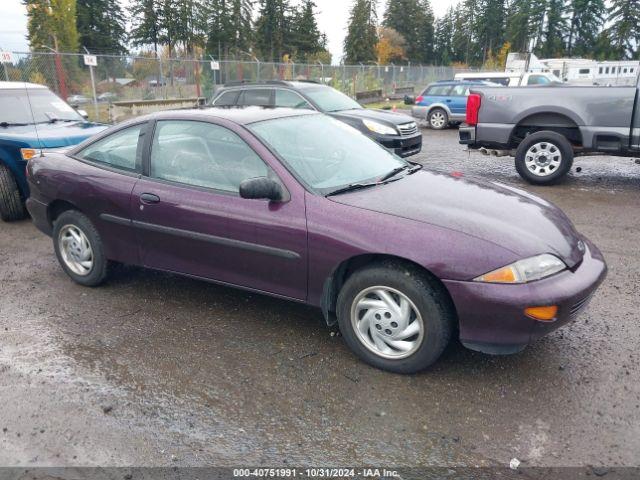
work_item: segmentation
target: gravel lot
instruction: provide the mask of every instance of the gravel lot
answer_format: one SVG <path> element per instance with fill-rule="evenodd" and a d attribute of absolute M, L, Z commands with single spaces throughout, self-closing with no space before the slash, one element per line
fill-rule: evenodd
<path fill-rule="evenodd" d="M 580 230 L 601 247 L 611 270 L 605 283 L 580 319 L 514 356 L 494 357 L 468 351 L 455 341 L 432 369 L 415 376 L 392 375 L 369 367 L 354 358 L 339 336 L 331 336 L 323 325 L 320 312 L 307 307 L 171 275 L 127 267 L 119 268 L 104 287 L 89 290 L 73 284 L 57 265 L 50 242 L 27 221 L 0 225 L 0 465 L 28 466 L 111 465 L 205 465 L 232 466 L 263 465 L 507 465 L 514 456 L 526 466 L 640 465 L 640 294 L 640 166 L 632 159 L 601 157 L 577 159 L 581 171 L 556 187 L 532 188 L 518 178 L 511 158 L 494 158 L 466 152 L 457 142 L 457 131 L 424 132 L 425 149 L 417 158 L 429 169 L 481 176 L 526 188 L 560 205 Z"/>

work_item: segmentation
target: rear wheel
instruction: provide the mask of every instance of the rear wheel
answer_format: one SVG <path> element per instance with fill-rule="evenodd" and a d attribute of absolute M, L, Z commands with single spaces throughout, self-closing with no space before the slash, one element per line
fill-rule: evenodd
<path fill-rule="evenodd" d="M 444 110 L 439 108 L 435 108 L 428 113 L 427 120 L 429 125 L 432 129 L 439 130 L 445 129 L 449 123 L 449 119 L 447 114 Z"/>
<path fill-rule="evenodd" d="M 101 284 L 106 277 L 108 264 L 101 239 L 92 222 L 83 214 L 74 210 L 69 210 L 62 213 L 54 222 L 53 238 L 54 248 L 59 262 L 63 269 L 72 280 L 79 284 L 92 287 Z"/>
<path fill-rule="evenodd" d="M 453 307 L 446 291 L 437 281 L 414 267 L 397 262 L 385 262 L 361 269 L 350 276 L 340 291 L 337 308 L 340 329 L 349 347 L 364 361 L 375 367 L 398 373 L 414 373 L 427 367 L 437 360 L 448 343 L 452 333 L 454 321 Z"/>
<path fill-rule="evenodd" d="M 519 145 L 516 151 L 515 165 L 519 175 L 529 183 L 541 185 L 552 184 L 560 180 L 570 171 L 573 161 L 573 147 L 566 137 L 561 134 L 551 131 L 540 131 L 526 137 Z"/>
<path fill-rule="evenodd" d="M 14 221 L 22 219 L 26 217 L 26 210 L 22 201 L 16 180 L 10 170 L 4 165 L 0 165 L 0 218 L 5 221 Z"/>

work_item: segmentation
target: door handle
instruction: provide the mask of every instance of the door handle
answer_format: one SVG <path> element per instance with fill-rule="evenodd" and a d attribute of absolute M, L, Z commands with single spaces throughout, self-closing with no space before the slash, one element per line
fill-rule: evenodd
<path fill-rule="evenodd" d="M 150 204 L 156 204 L 160 202 L 160 197 L 154 194 L 148 193 L 143 193 L 140 195 L 140 199 L 141 203 Z"/>
<path fill-rule="evenodd" d="M 451 103 L 452 100 L 450 99 L 446 99 L 446 103 Z"/>

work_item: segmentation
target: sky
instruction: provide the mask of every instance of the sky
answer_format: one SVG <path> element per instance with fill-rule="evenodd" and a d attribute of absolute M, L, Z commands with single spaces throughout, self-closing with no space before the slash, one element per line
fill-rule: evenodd
<path fill-rule="evenodd" d="M 316 17 L 320 31 L 326 33 L 328 38 L 328 47 L 333 57 L 333 63 L 338 63 L 343 55 L 343 43 L 346 32 L 349 11 L 352 1 L 346 0 L 314 0 L 317 6 Z M 26 39 L 26 7 L 22 5 L 21 0 L 0 0 L 0 50 L 28 51 L 28 43 Z M 455 5 L 460 0 L 432 0 L 431 3 L 436 17 L 442 16 L 450 5 Z M 379 0 L 378 14 L 381 19 L 384 12 L 385 0 Z M 120 0 L 125 5 L 128 0 Z M 412 11 L 406 14 L 411 15 Z"/>

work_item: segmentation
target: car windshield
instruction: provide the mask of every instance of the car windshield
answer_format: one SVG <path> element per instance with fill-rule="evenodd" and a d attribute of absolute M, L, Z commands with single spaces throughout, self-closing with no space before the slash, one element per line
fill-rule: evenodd
<path fill-rule="evenodd" d="M 394 170 L 409 164 L 355 129 L 338 120 L 322 115 L 305 115 L 263 121 L 248 125 L 250 129 L 276 152 L 288 166 L 305 184 L 322 194 L 327 194 L 352 184 L 375 182 Z"/>
<path fill-rule="evenodd" d="M 41 89 L 29 88 L 27 97 L 27 89 L 12 89 L 0 90 L 0 123 L 7 124 L 24 124 L 43 123 L 61 120 L 83 121 L 83 118 L 72 108 L 69 105 L 47 89 Z"/>
<path fill-rule="evenodd" d="M 360 104 L 346 95 L 330 87 L 321 87 L 321 88 L 305 90 L 304 92 L 322 111 L 329 112 L 333 112 L 354 109 L 359 109 L 363 107 Z"/>

